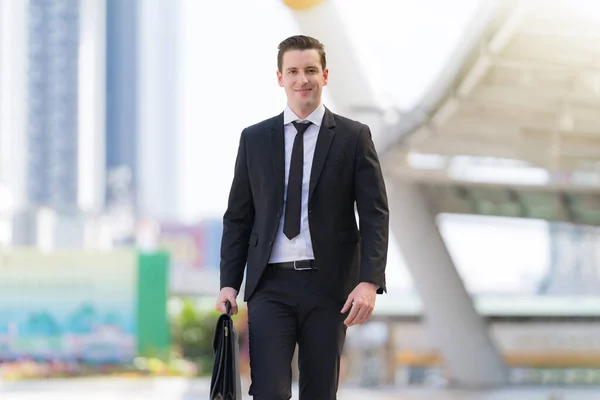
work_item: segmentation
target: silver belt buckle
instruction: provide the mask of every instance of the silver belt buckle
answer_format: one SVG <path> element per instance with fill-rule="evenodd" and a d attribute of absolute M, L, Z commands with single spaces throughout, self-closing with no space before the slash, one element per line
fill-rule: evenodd
<path fill-rule="evenodd" d="M 297 262 L 300 262 L 296 260 L 293 262 L 294 266 L 294 270 L 301 271 L 306 270 L 310 270 L 313 269 L 309 266 L 310 267 L 301 268 L 297 267 Z"/>

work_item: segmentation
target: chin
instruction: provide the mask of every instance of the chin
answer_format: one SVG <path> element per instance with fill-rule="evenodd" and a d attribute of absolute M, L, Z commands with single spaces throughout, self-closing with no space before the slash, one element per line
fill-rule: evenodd
<path fill-rule="evenodd" d="M 299 106 L 303 108 L 308 108 L 312 107 L 315 103 L 313 100 L 309 100 L 307 101 L 303 101 L 299 103 Z"/>

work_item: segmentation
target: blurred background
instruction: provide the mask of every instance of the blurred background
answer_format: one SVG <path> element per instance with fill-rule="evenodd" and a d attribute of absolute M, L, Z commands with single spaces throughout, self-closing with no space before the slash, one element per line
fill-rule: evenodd
<path fill-rule="evenodd" d="M 379 296 L 371 323 L 349 329 L 342 366 L 341 398 L 463 399 L 479 391 L 482 399 L 595 399 L 600 385 L 600 245 L 600 3 L 594 0 L 420 0 L 221 0 L 0 0 L 0 392 L 3 399 L 61 398 L 206 399 L 212 364 L 212 337 L 217 314 L 212 310 L 217 293 L 221 227 L 241 129 L 283 111 L 286 99 L 276 80 L 277 44 L 287 36 L 302 33 L 317 37 L 326 47 L 330 78 L 323 103 L 331 110 L 369 124 L 380 155 L 390 199 L 392 233 L 387 271 L 388 294 Z M 237 316 L 245 386 L 248 382 L 245 307 Z"/>

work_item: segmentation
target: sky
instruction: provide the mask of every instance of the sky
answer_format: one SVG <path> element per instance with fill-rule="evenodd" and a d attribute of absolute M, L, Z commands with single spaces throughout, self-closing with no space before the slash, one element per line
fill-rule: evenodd
<path fill-rule="evenodd" d="M 183 0 L 181 33 L 182 41 L 182 161 L 182 219 L 192 221 L 207 217 L 221 217 L 226 205 L 240 133 L 247 126 L 281 112 L 285 105 L 285 94 L 276 81 L 276 56 L 278 43 L 285 37 L 301 33 L 292 13 L 280 0 L 236 0 L 208 2 L 193 0 Z M 418 2 L 406 0 L 334 0 L 368 74 L 370 83 L 382 101 L 390 101 L 407 111 L 442 71 L 446 62 L 459 43 L 467 23 L 481 0 L 467 0 L 451 2 L 444 0 L 422 0 Z M 538 278 L 546 268 L 548 248 L 545 224 L 539 221 L 497 221 L 448 216 L 441 218 L 441 231 L 468 287 L 502 291 L 525 290 L 527 283 Z M 410 276 L 392 235 L 389 258 L 388 280 L 395 288 L 404 289 L 411 287 Z M 335 113 L 336 109 L 326 86 L 323 101 Z"/>
<path fill-rule="evenodd" d="M 230 183 L 240 133 L 244 127 L 282 112 L 285 105 L 285 93 L 277 84 L 276 75 L 277 44 L 285 37 L 301 33 L 292 12 L 279 0 L 232 0 L 206 3 L 194 0 L 183 0 L 181 35 L 182 41 L 182 58 L 183 106 L 182 110 L 183 160 L 183 217 L 190 219 L 222 213 Z M 373 84 L 381 98 L 390 98 L 404 108 L 410 108 L 444 66 L 444 62 L 454 50 L 467 22 L 480 0 L 463 0 L 449 4 L 445 0 L 400 1 L 374 0 L 334 0 Z M 337 110 L 325 86 L 324 104 L 333 110 Z"/>

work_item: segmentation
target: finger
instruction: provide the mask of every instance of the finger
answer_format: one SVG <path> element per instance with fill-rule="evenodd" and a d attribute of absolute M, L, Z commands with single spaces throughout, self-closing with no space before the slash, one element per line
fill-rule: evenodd
<path fill-rule="evenodd" d="M 237 314 L 238 310 L 236 299 L 232 296 L 229 296 L 227 300 L 230 302 L 231 308 L 231 315 L 233 315 Z"/>
<path fill-rule="evenodd" d="M 370 317 L 372 311 L 372 307 L 371 307 L 366 303 L 362 301 L 359 301 L 354 304 L 357 306 L 357 313 L 355 319 L 349 322 L 353 325 L 361 325 L 365 323 Z"/>
<path fill-rule="evenodd" d="M 344 322 L 348 327 L 354 325 L 356 317 L 358 313 L 359 309 L 358 303 L 356 301 L 352 306 L 352 307 L 349 314 Z"/>
<path fill-rule="evenodd" d="M 358 312 L 357 310 L 356 314 L 353 319 L 348 322 L 348 327 L 356 325 L 358 325 L 359 321 L 360 312 L 360 308 L 357 308 Z"/>
<path fill-rule="evenodd" d="M 350 296 L 349 296 L 344 305 L 341 311 L 342 314 L 348 311 L 350 308 L 353 302 L 353 298 Z"/>
<path fill-rule="evenodd" d="M 350 326 L 355 317 L 357 313 L 357 307 L 353 304 L 349 311 L 349 312 L 344 321 L 344 323 L 346 326 Z"/>
<path fill-rule="evenodd" d="M 361 324 L 365 313 L 364 305 L 362 304 L 361 304 L 358 309 L 357 315 L 356 316 L 353 322 L 353 325 L 357 325 Z"/>
<path fill-rule="evenodd" d="M 372 310 L 368 305 L 364 305 L 361 309 L 357 317 L 357 323 L 362 325 L 363 324 L 367 322 L 370 317 Z"/>
<path fill-rule="evenodd" d="M 223 300 L 221 296 L 222 295 L 219 295 L 216 300 L 215 305 L 215 310 L 220 311 L 218 312 L 223 312 L 224 310 L 224 305 Z"/>

